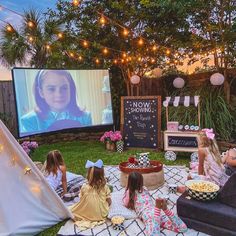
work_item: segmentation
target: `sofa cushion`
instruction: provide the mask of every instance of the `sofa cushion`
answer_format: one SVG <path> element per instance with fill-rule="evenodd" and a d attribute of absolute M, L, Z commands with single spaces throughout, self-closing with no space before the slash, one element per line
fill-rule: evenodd
<path fill-rule="evenodd" d="M 186 198 L 187 194 L 188 193 L 184 193 L 178 198 L 177 203 L 177 211 L 179 216 L 185 218 L 191 219 L 202 222 L 208 224 L 218 226 L 234 231 L 236 231 L 236 208 L 231 207 L 220 202 L 216 200 L 212 201 L 206 201 L 204 202 Z"/>
<path fill-rule="evenodd" d="M 225 204 L 236 208 L 236 173 L 233 173 L 226 183 L 225 184 L 220 190 L 219 195 L 218 193 L 218 198 L 220 201 L 220 202 Z"/>

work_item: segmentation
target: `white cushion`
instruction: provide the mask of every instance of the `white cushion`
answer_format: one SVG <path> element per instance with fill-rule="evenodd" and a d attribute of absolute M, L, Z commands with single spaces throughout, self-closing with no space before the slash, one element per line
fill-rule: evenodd
<path fill-rule="evenodd" d="M 137 218 L 137 216 L 134 210 L 131 210 L 127 208 L 123 205 L 123 201 L 122 201 L 124 194 L 124 192 L 122 191 L 120 192 L 114 192 L 111 194 L 112 204 L 111 204 L 108 216 L 109 220 L 110 219 L 114 216 L 118 216 L 118 215 L 122 216 L 126 219 L 130 219 Z"/>

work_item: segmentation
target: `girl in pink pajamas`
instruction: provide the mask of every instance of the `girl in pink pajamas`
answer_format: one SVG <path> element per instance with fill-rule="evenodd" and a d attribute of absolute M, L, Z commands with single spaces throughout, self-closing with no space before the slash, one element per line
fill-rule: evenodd
<path fill-rule="evenodd" d="M 154 204 L 153 200 L 147 189 L 143 185 L 143 176 L 137 172 L 133 172 L 129 174 L 127 187 L 125 193 L 123 200 L 124 204 L 127 208 L 135 210 L 138 216 L 141 218 L 145 225 L 145 234 L 148 236 L 156 236 L 161 235 L 160 230 L 161 227 L 171 230 L 175 232 L 186 232 L 187 228 L 183 221 L 171 211 L 167 207 L 166 200 L 162 199 L 156 199 L 156 204 Z M 164 214 L 161 214 L 161 210 L 163 210 Z"/>

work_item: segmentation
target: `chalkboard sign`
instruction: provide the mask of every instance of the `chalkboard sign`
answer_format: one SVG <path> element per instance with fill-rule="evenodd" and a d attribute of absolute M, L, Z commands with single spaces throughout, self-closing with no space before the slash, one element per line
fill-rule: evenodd
<path fill-rule="evenodd" d="M 198 143 L 197 141 L 199 133 L 198 132 L 188 131 L 174 131 L 166 130 L 168 131 L 164 131 L 164 150 L 167 151 L 173 151 L 190 152 L 194 152 L 198 151 Z"/>
<path fill-rule="evenodd" d="M 173 136 L 168 136 L 168 146 L 171 147 L 181 147 L 194 148 L 198 146 L 197 139 L 196 137 L 189 137 Z"/>
<path fill-rule="evenodd" d="M 137 96 L 135 97 L 121 97 L 121 129 L 126 147 L 132 147 L 155 148 L 160 148 L 161 126 L 161 96 Z"/>

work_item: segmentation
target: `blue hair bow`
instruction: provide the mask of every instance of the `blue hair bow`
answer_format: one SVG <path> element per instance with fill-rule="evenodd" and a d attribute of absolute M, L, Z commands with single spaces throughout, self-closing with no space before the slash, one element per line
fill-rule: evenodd
<path fill-rule="evenodd" d="M 85 167 L 85 168 L 89 168 L 93 167 L 102 168 L 103 166 L 103 161 L 100 159 L 95 162 L 95 163 L 89 160 L 87 160 Z"/>

